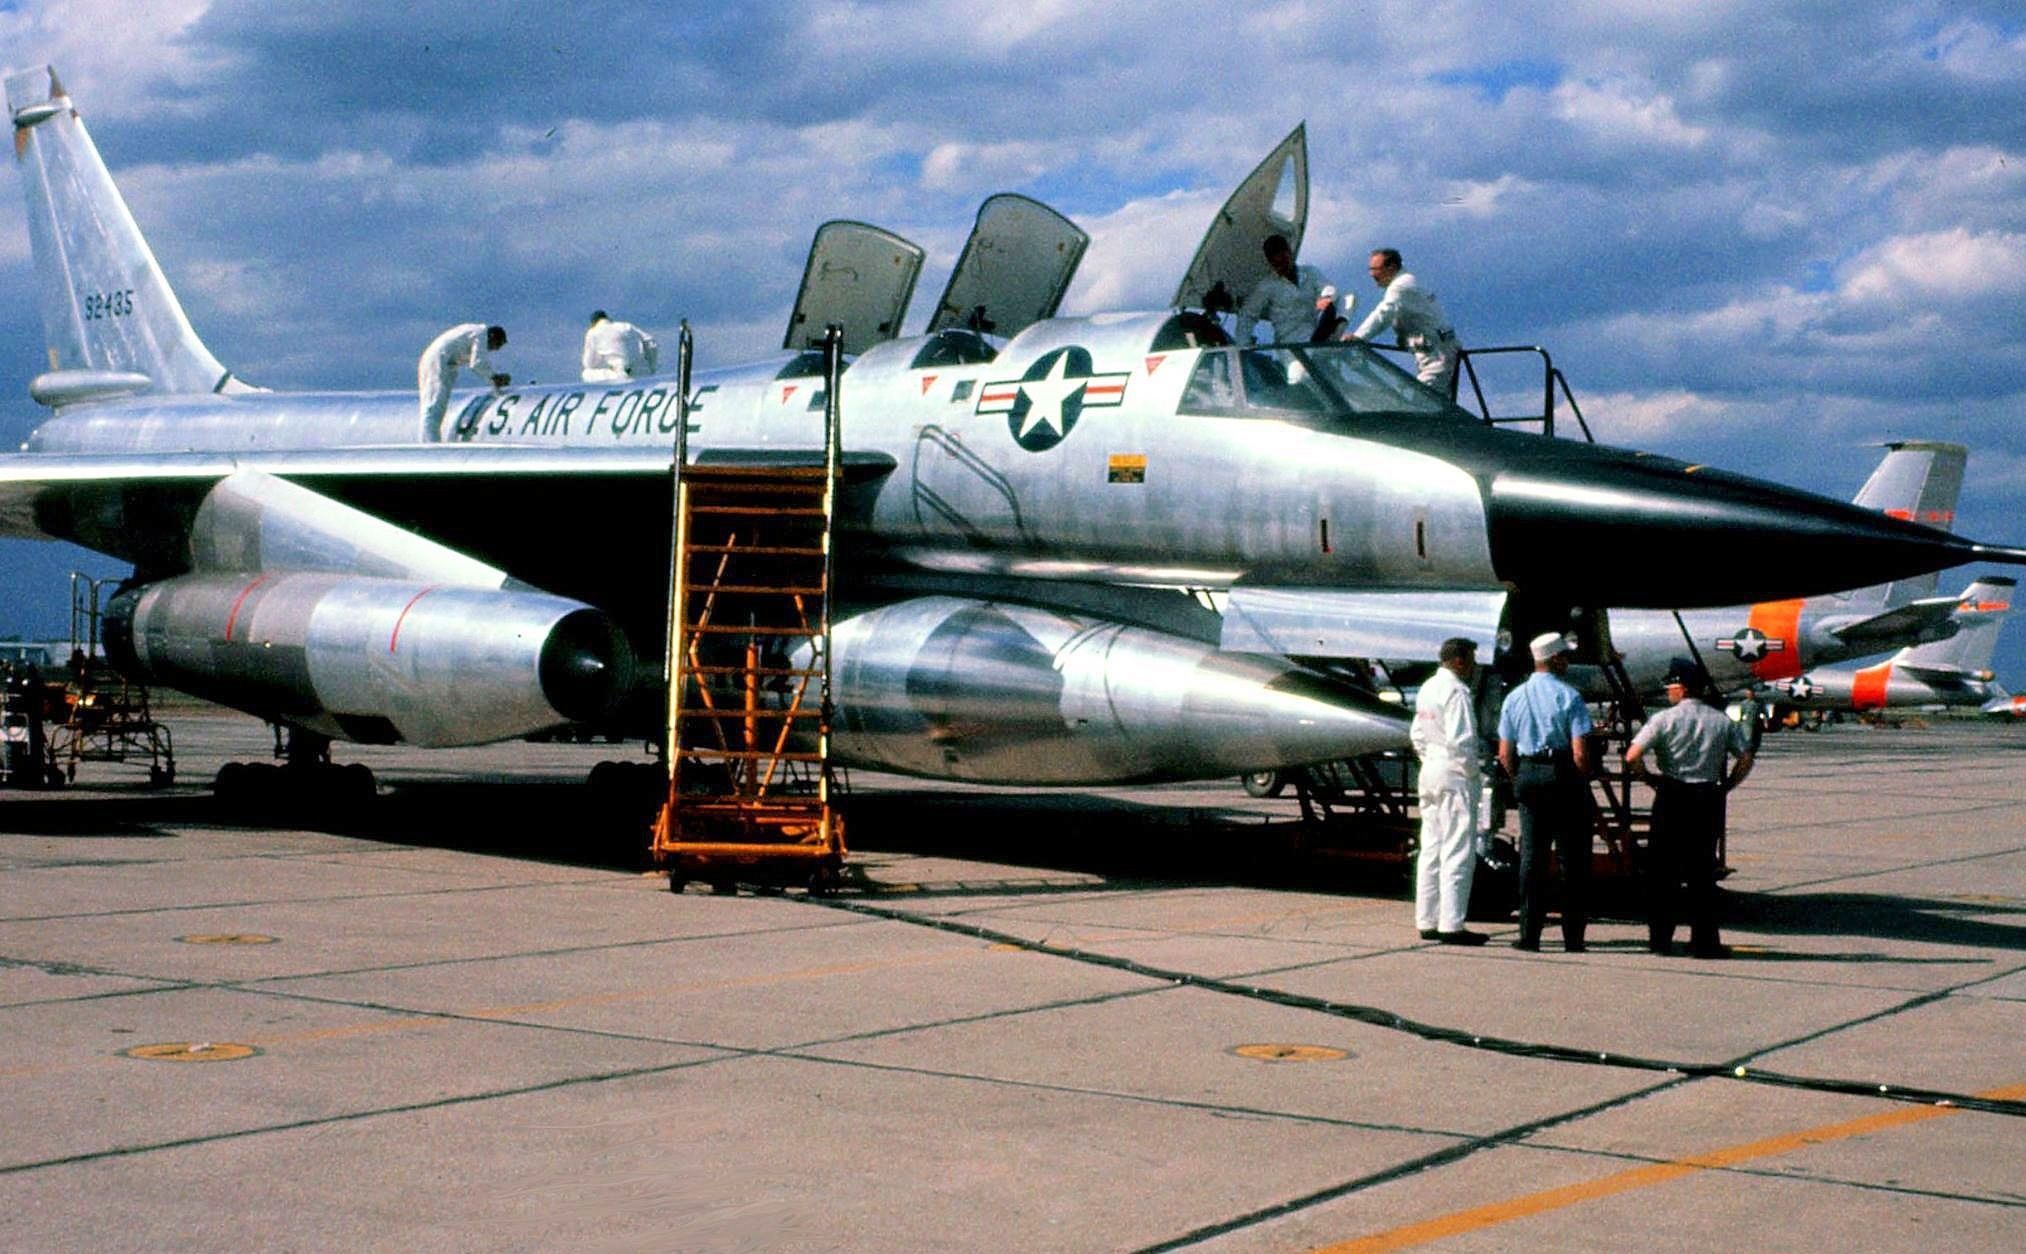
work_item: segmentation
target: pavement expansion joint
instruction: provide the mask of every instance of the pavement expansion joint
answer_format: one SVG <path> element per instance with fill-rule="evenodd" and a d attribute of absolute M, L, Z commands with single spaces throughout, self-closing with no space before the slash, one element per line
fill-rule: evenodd
<path fill-rule="evenodd" d="M 1901 1102 L 2026 1117 L 2026 1091 L 1976 1095 L 1906 1085 L 1803 1076 L 1747 1067 L 1750 1058 L 1801 1043 L 1793 1040 L 1763 1047 L 1744 1059 L 1705 1063 L 1658 1059 L 1564 1045 L 1522 1041 L 1419 1022 L 1383 1008 L 1358 1005 L 1188 972 L 1159 968 L 1115 955 L 1054 946 L 979 925 L 834 898 L 813 897 L 801 899 L 818 907 L 910 924 L 1112 969 L 1179 986 L 1188 986 L 1292 1008 L 1309 1010 L 1405 1033 L 1423 1039 L 1508 1055 L 1660 1073 L 1687 1078 L 1720 1078 L 1839 1094 L 1875 1096 Z M 1836 1024 L 1800 1039 L 1809 1040 L 1951 996 L 1954 988 L 1929 993 L 1849 1023 Z"/>

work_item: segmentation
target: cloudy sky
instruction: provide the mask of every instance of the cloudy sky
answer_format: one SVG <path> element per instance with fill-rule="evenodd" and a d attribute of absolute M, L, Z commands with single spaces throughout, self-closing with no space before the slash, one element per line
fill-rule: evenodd
<path fill-rule="evenodd" d="M 569 375 L 586 310 L 601 305 L 666 335 L 686 315 L 698 329 L 701 364 L 730 363 L 778 346 L 812 228 L 832 216 L 878 222 L 929 249 L 913 321 L 923 320 L 982 198 L 1009 189 L 1054 203 L 1094 236 L 1065 311 L 1158 307 L 1168 299 L 1217 202 L 1298 121 L 1308 123 L 1313 200 L 1302 260 L 1362 286 L 1365 251 L 1390 243 L 1443 299 L 1466 342 L 1547 345 L 1601 436 L 1847 497 L 1862 482 L 1884 438 L 1949 438 L 1973 448 L 1959 526 L 1980 538 L 2026 544 L 2026 19 L 2013 3 L 1773 2 L 1271 2 L 1241 6 L 800 2 L 715 6 L 542 2 L 274 5 L 242 0 L 0 0 L 0 41 L 10 68 L 56 65 L 201 335 L 237 374 L 270 387 L 410 387 L 419 346 L 452 321 L 500 321 L 514 337 L 500 364 L 526 379 Z M 16 443 L 40 417 L 25 388 L 43 353 L 19 208 L 0 211 L 0 440 Z M 0 544 L 0 633 L 62 633 L 62 573 L 88 554 Z M 2000 674 L 2026 689 L 2026 627 L 2002 645 Z"/>

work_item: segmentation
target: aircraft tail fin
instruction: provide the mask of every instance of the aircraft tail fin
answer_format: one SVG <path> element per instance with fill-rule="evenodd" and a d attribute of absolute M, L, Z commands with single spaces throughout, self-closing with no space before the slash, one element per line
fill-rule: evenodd
<path fill-rule="evenodd" d="M 1897 518 L 1951 531 L 1967 461 L 1967 449 L 1959 444 L 1934 441 L 1899 441 L 1885 444 L 1886 454 L 1853 500 L 1856 505 Z M 1930 573 L 1843 594 L 1843 606 L 1850 609 L 1899 607 L 1935 595 L 1938 575 Z"/>
<path fill-rule="evenodd" d="M 1984 679 L 1989 679 L 1998 637 L 2011 604 L 2016 582 L 2012 577 L 1987 576 L 1979 579 L 1963 592 L 1955 612 L 1959 631 L 1948 639 L 1907 648 L 1894 658 L 1894 667 L 1907 670 Z"/>
<path fill-rule="evenodd" d="M 245 390 L 206 348 L 193 330 L 64 88 L 48 65 L 6 75 L 5 91 L 13 128 L 15 157 L 27 200 L 27 215 L 50 368 L 30 386 L 36 400 L 53 405 L 141 391 L 182 393 Z"/>

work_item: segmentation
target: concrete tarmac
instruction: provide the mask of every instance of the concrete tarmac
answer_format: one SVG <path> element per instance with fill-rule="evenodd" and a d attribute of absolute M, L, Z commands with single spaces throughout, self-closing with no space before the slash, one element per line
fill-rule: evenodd
<path fill-rule="evenodd" d="M 1234 784 L 1079 792 L 971 791 L 861 775 L 853 781 L 854 874 L 839 896 L 681 894 L 624 863 L 580 780 L 593 762 L 639 749 L 521 744 L 447 752 L 340 750 L 378 772 L 381 794 L 361 812 L 307 804 L 257 819 L 220 810 L 202 785 L 225 760 L 264 758 L 271 744 L 259 723 L 207 712 L 175 720 L 181 783 L 153 793 L 136 767 L 86 764 L 74 790 L 0 796 L 0 1249 L 1213 1249 L 2024 1249 L 2026 1230 L 2026 729 L 1970 724 L 1774 736 L 1732 809 L 1726 962 L 1651 956 L 1633 913 L 1593 923 L 1587 954 L 1514 952 L 1509 921 L 1479 950 L 1420 942 L 1399 873 L 1296 863 L 1279 854 L 1295 802 L 1248 799 Z"/>

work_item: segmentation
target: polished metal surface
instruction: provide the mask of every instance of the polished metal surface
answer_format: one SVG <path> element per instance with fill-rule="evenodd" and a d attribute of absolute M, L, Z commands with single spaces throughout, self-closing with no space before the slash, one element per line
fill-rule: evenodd
<path fill-rule="evenodd" d="M 1364 658 L 1385 661 L 1425 661 L 1436 656 L 1444 640 L 1458 636 L 1476 641 L 1487 660 L 1497 646 L 1506 599 L 1504 593 L 1407 590 L 1351 592 L 1328 589 L 1259 588 L 1242 586 L 1230 590 L 1224 611 L 1221 647 L 1227 650 L 1331 658 Z"/>
<path fill-rule="evenodd" d="M 834 631 L 837 720 L 833 751 L 847 764 L 979 782 L 1051 784 L 1206 777 L 1295 765 L 1405 746 L 1407 720 L 1401 711 L 1274 657 L 1224 652 L 1190 640 L 1097 618 L 1018 605 L 937 596 L 914 599 L 840 621 Z"/>
<path fill-rule="evenodd" d="M 553 596 L 323 573 L 199 574 L 160 580 L 117 598 L 108 611 L 107 650 L 131 674 L 336 738 L 438 747 L 484 743 L 607 714 L 632 684 L 631 650 L 605 617 L 590 607 Z"/>
<path fill-rule="evenodd" d="M 243 469 L 225 477 L 207 494 L 194 519 L 190 535 L 191 569 L 201 572 L 324 572 L 494 589 L 508 581 L 506 573 L 371 515 L 264 472 Z"/>

